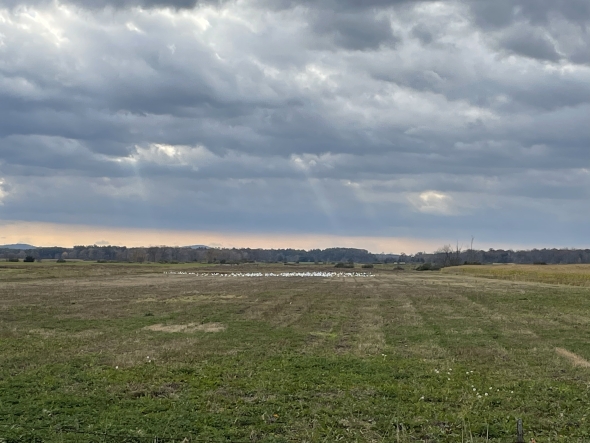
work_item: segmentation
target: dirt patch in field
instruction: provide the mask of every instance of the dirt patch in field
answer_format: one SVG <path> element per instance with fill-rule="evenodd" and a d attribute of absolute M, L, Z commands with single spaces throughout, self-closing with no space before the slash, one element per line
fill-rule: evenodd
<path fill-rule="evenodd" d="M 49 338 L 54 337 L 58 334 L 55 330 L 49 329 L 38 328 L 36 329 L 30 329 L 28 332 L 31 334 L 37 334 L 43 338 Z"/>
<path fill-rule="evenodd" d="M 197 331 L 210 333 L 221 332 L 227 329 L 226 325 L 220 323 L 215 322 L 211 323 L 199 324 L 191 323 L 183 325 L 169 325 L 157 324 L 148 326 L 144 328 L 148 330 L 161 332 L 176 333 L 180 332 L 185 333 L 197 332 Z"/>
<path fill-rule="evenodd" d="M 567 350 L 563 348 L 555 348 L 556 353 L 563 357 L 567 359 L 575 366 L 581 367 L 590 368 L 590 362 L 586 360 L 578 355 Z"/>

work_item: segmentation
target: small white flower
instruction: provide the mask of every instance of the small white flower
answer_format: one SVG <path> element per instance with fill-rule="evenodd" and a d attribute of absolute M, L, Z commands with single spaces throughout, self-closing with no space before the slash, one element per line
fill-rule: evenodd
<path fill-rule="evenodd" d="M 422 396 L 421 398 L 420 396 L 420 400 L 424 400 L 424 396 Z"/>
<path fill-rule="evenodd" d="M 448 382 L 449 381 L 452 379 L 448 378 Z"/>
<path fill-rule="evenodd" d="M 483 395 L 488 396 L 488 393 L 487 392 Z"/>
<path fill-rule="evenodd" d="M 483 397 L 479 394 L 478 393 L 477 398 L 481 398 Z"/>
<path fill-rule="evenodd" d="M 473 388 L 474 393 L 476 391 L 478 390 L 475 388 Z"/>
<path fill-rule="evenodd" d="M 511 394 L 515 393 L 513 392 L 515 391 L 511 391 Z"/>
<path fill-rule="evenodd" d="M 116 366 L 115 369 L 118 369 L 120 367 Z"/>

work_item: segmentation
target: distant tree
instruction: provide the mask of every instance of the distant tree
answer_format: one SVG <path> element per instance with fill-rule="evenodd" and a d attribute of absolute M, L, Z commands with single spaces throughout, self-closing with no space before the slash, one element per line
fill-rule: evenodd
<path fill-rule="evenodd" d="M 135 262 L 142 263 L 146 261 L 147 255 L 145 249 L 141 248 L 138 248 L 134 249 L 131 255 L 131 261 Z"/>
<path fill-rule="evenodd" d="M 455 251 L 450 244 L 445 245 L 438 249 L 435 253 L 436 261 L 439 265 L 443 267 L 454 266 L 461 264 L 461 247 L 459 247 L 458 242 Z"/>
<path fill-rule="evenodd" d="M 28 255 L 28 257 L 27 255 L 23 261 L 26 262 L 34 262 L 35 260 L 36 259 L 32 256 Z"/>

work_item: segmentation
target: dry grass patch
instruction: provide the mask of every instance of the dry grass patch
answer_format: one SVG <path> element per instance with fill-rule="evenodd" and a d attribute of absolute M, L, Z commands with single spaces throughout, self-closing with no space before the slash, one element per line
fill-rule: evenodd
<path fill-rule="evenodd" d="M 30 334 L 34 334 L 46 339 L 54 337 L 58 334 L 57 333 L 54 329 L 34 328 L 36 329 L 31 329 L 28 331 Z"/>
<path fill-rule="evenodd" d="M 145 327 L 144 329 L 160 332 L 175 333 L 183 333 L 202 332 L 213 333 L 225 331 L 227 328 L 227 326 L 221 323 L 215 322 L 210 323 L 200 324 L 191 323 L 182 325 L 170 325 L 156 324 Z"/>
<path fill-rule="evenodd" d="M 544 266 L 534 265 L 520 265 L 509 264 L 505 265 L 464 266 L 444 268 L 442 272 L 447 275 L 454 274 L 515 281 L 580 286 L 590 286 L 590 265 L 585 264 L 579 265 L 548 265 Z"/>
<path fill-rule="evenodd" d="M 383 331 L 384 320 L 381 314 L 381 308 L 380 304 L 381 300 L 378 296 L 369 300 L 367 305 L 361 307 L 358 312 L 358 321 L 360 326 L 356 340 L 356 350 L 359 355 L 370 355 L 380 353 L 385 347 L 385 337 Z"/>
<path fill-rule="evenodd" d="M 580 356 L 567 350 L 563 348 L 555 348 L 556 353 L 561 356 L 567 359 L 575 366 L 581 367 L 590 368 L 590 362 L 589 362 Z"/>

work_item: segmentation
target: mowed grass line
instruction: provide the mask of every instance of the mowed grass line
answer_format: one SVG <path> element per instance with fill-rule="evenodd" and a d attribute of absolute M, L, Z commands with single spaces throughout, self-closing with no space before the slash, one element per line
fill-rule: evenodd
<path fill-rule="evenodd" d="M 0 436 L 10 442 L 38 436 L 45 441 L 105 441 L 96 436 L 54 432 L 55 426 L 66 426 L 85 432 L 164 437 L 200 441 L 353 441 L 512 442 L 516 417 L 523 417 L 529 434 L 541 442 L 588 441 L 587 415 L 589 369 L 575 365 L 554 350 L 559 347 L 587 358 L 584 342 L 589 333 L 586 289 L 527 285 L 523 293 L 522 285 L 449 275 L 402 272 L 355 280 L 297 279 L 242 279 L 164 275 L 145 272 L 140 266 L 137 274 L 67 276 L 62 285 L 41 278 L 0 284 L 2 307 L 0 314 Z M 220 323 L 227 327 L 213 334 L 196 329 L 189 333 L 152 331 L 146 327 Z"/>

